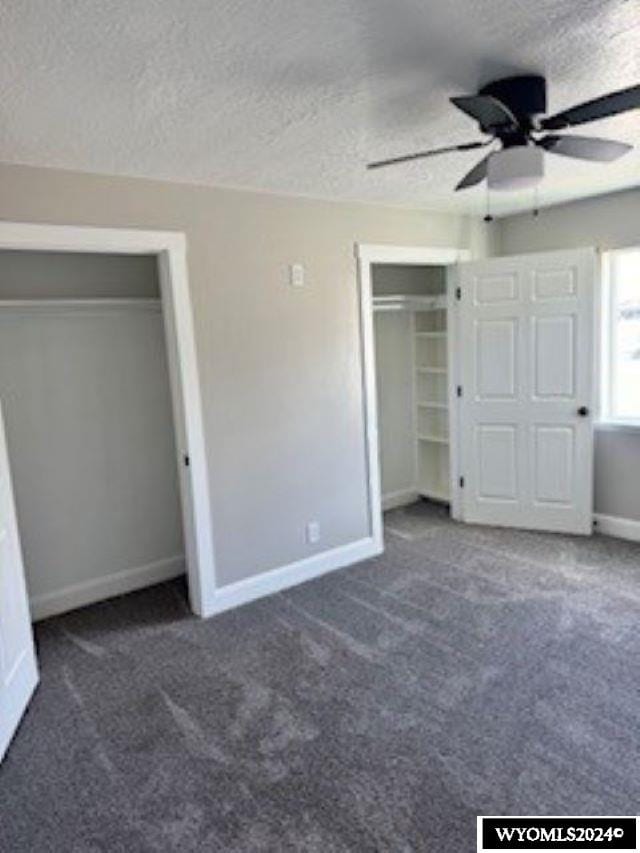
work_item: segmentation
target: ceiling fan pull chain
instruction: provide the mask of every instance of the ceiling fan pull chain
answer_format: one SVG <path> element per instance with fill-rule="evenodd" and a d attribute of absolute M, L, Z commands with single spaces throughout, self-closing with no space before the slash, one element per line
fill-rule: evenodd
<path fill-rule="evenodd" d="M 488 183 L 486 185 L 486 214 L 484 218 L 485 222 L 489 223 L 493 222 L 494 218 L 491 212 L 491 208 L 490 189 Z"/>

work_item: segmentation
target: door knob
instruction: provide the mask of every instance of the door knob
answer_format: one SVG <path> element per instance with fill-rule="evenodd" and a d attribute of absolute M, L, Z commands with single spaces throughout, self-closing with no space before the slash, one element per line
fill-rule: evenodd
<path fill-rule="evenodd" d="M 580 417 L 586 417 L 589 415 L 589 411 L 588 407 L 584 406 L 582 406 L 578 408 L 577 413 Z"/>

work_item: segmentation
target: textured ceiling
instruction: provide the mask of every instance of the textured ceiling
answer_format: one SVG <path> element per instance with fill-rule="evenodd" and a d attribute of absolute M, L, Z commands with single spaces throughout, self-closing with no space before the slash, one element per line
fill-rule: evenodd
<path fill-rule="evenodd" d="M 5 0 L 0 5 L 0 157 L 2 161 L 247 188 L 320 197 L 484 213 L 487 192 L 480 188 L 454 195 L 453 186 L 478 157 L 472 152 L 370 173 L 363 169 L 368 160 L 476 138 L 474 123 L 447 103 L 450 95 L 472 91 L 493 77 L 516 72 L 542 72 L 549 78 L 551 111 L 640 81 L 640 2 L 634 0 L 316 0 Z M 640 184 L 640 148 L 613 165 L 595 165 L 547 155 L 547 176 L 539 194 L 542 204 Z M 586 132 L 640 144 L 640 111 L 589 126 Z M 504 213 L 532 206 L 530 192 L 495 195 L 494 212 Z"/>

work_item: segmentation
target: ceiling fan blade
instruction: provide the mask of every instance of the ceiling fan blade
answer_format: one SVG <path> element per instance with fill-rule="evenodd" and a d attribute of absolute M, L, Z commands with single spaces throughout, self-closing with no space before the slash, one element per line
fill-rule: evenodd
<path fill-rule="evenodd" d="M 426 158 L 446 153 L 471 150 L 484 147 L 494 140 L 488 140 L 462 144 L 434 149 L 424 151 L 373 162 L 367 165 L 367 169 L 375 169 L 419 159 Z"/>
<path fill-rule="evenodd" d="M 537 145 L 552 153 L 574 158 L 599 162 L 610 162 L 615 160 L 632 150 L 633 146 L 626 143 L 599 138 L 573 135 L 548 135 L 536 141 Z"/>
<path fill-rule="evenodd" d="M 548 118 L 542 120 L 540 126 L 547 130 L 557 130 L 593 121 L 615 115 L 640 107 L 640 84 L 629 88 L 608 94 L 568 109 Z"/>
<path fill-rule="evenodd" d="M 455 191 L 457 191 L 468 188 L 482 182 L 487 176 L 487 171 L 489 160 L 492 154 L 489 154 L 476 164 L 471 171 L 469 171 L 455 187 Z"/>
<path fill-rule="evenodd" d="M 473 118 L 478 121 L 483 131 L 488 131 L 494 128 L 503 127 L 518 127 L 518 121 L 510 109 L 495 97 L 487 95 L 473 95 L 471 96 L 457 96 L 450 99 L 454 105 Z"/>

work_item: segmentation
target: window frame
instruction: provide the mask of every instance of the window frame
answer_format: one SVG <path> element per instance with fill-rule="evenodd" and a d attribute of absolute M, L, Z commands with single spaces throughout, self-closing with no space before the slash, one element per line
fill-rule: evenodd
<path fill-rule="evenodd" d="M 617 325 L 614 321 L 615 314 L 614 307 L 616 299 L 616 284 L 614 278 L 614 266 L 616 257 L 628 253 L 640 253 L 640 247 L 633 247 L 614 250 L 603 253 L 602 262 L 601 289 L 597 316 L 599 323 L 599 368 L 598 372 L 599 390 L 599 414 L 597 426 L 604 429 L 632 432 L 640 432 L 640 415 L 635 418 L 621 418 L 613 414 L 613 403 L 615 383 L 614 366 L 614 356 L 617 332 Z"/>

